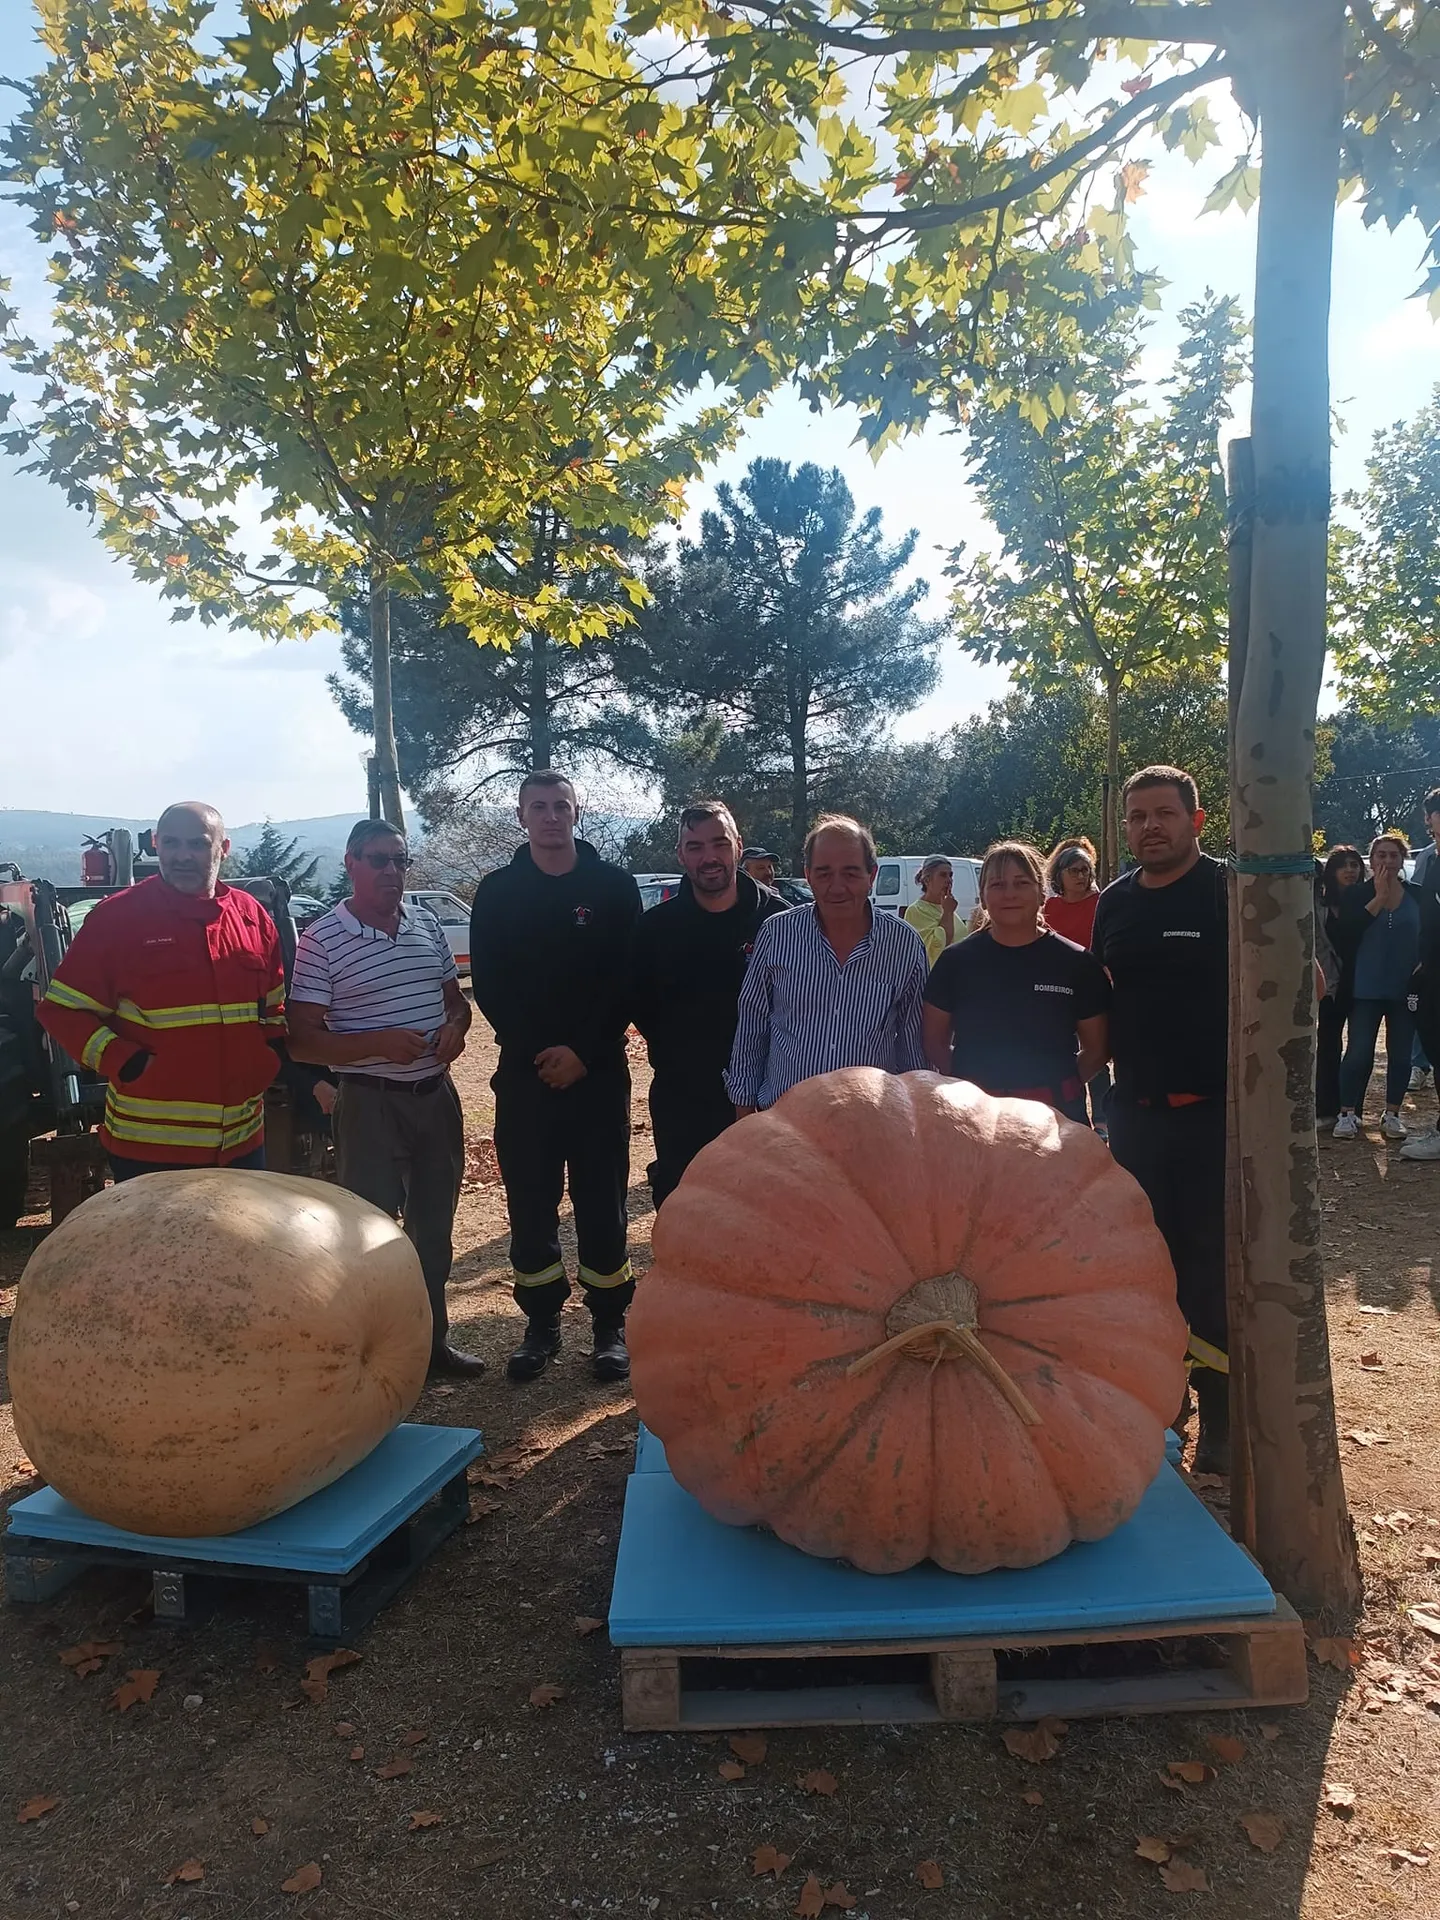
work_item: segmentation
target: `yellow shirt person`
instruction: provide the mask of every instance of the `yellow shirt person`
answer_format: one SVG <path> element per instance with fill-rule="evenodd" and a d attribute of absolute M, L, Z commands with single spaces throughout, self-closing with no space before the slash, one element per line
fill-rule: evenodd
<path fill-rule="evenodd" d="M 931 856 L 921 867 L 918 877 L 923 896 L 904 910 L 903 918 L 920 935 L 925 947 L 929 964 L 933 968 L 941 953 L 957 939 L 956 913 L 957 905 L 953 893 L 953 864 L 942 856 Z M 957 936 L 964 938 L 962 928 Z"/>

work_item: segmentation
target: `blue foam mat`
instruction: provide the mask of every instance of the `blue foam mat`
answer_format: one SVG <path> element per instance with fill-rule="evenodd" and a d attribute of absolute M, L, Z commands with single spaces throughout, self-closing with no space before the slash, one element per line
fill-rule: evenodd
<path fill-rule="evenodd" d="M 230 1535 L 180 1539 L 131 1533 L 89 1517 L 48 1487 L 10 1507 L 7 1531 L 19 1537 L 228 1565 L 267 1567 L 299 1572 L 347 1573 L 484 1448 L 479 1430 L 405 1423 L 391 1431 L 368 1456 L 335 1482 L 275 1517 Z"/>
<path fill-rule="evenodd" d="M 1167 1464 L 1159 1473 L 1133 1519 L 1102 1542 L 1078 1544 L 1038 1567 L 968 1576 L 951 1574 L 928 1562 L 899 1575 L 873 1576 L 836 1561 L 812 1558 L 755 1528 L 731 1528 L 711 1518 L 652 1456 L 629 1478 L 609 1619 L 610 1639 L 618 1646 L 776 1645 L 816 1641 L 859 1642 L 1070 1630 L 1160 1622 L 1269 1616 L 1276 1600 L 1264 1577 Z"/>
<path fill-rule="evenodd" d="M 657 1436 L 640 1423 L 637 1430 L 635 1462 L 632 1471 L 637 1473 L 668 1472 L 668 1464 L 663 1444 Z M 1176 1434 L 1167 1430 L 1165 1436 L 1166 1460 L 1177 1466 L 1182 1456 L 1182 1443 Z"/>

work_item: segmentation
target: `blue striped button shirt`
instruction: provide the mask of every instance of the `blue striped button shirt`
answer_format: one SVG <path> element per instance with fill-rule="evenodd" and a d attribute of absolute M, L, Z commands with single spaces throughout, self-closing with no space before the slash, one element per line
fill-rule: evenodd
<path fill-rule="evenodd" d="M 839 1068 L 864 1065 L 899 1072 L 925 1068 L 922 1001 L 928 962 L 921 937 L 900 918 L 875 911 L 870 930 L 842 965 L 827 940 L 814 906 L 801 906 L 770 917 L 759 928 L 739 998 L 737 1028 L 725 1085 L 736 1106 L 766 1108 L 801 1080 Z"/>

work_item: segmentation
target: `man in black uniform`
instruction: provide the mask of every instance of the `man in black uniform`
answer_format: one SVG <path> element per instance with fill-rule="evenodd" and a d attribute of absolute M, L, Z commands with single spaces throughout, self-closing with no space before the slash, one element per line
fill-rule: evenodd
<path fill-rule="evenodd" d="M 672 1192 L 693 1156 L 734 1121 L 734 1108 L 723 1081 L 735 1034 L 738 996 L 756 932 L 764 919 L 785 909 L 785 902 L 736 867 L 741 845 L 733 816 L 723 802 L 710 800 L 687 807 L 681 814 L 676 854 L 684 873 L 678 894 L 645 912 L 634 932 L 631 1015 L 647 1042 L 653 1074 L 649 1100 L 656 1149 L 648 1174 L 657 1209 Z"/>
<path fill-rule="evenodd" d="M 1091 946 L 1114 983 L 1109 1032 L 1116 1077 L 1108 1112 L 1111 1152 L 1145 1190 L 1176 1269 L 1178 1301 L 1190 1328 L 1189 1349 L 1200 1419 L 1195 1464 L 1200 1471 L 1228 1471 L 1228 1359 L 1225 1240 L 1225 1161 L 1228 1006 L 1228 917 L 1225 864 L 1200 852 L 1197 840 L 1205 818 L 1192 777 L 1173 766 L 1150 766 L 1132 775 L 1123 788 L 1124 835 L 1138 865 L 1107 887 L 1098 904 Z"/>
<path fill-rule="evenodd" d="M 509 1210 L 515 1298 L 528 1317 L 526 1336 L 507 1362 L 512 1381 L 535 1380 L 560 1348 L 560 1313 L 570 1290 L 561 1256 L 557 1221 L 567 1170 L 579 1250 L 578 1278 L 594 1322 L 593 1371 L 603 1381 L 629 1377 L 623 1318 L 634 1292 L 626 1245 L 631 1087 L 625 1053 L 628 954 L 641 903 L 635 880 L 575 837 L 578 809 L 573 783 L 553 770 L 538 770 L 521 782 L 518 813 L 529 838 L 506 867 L 486 876 L 475 894 L 471 923 L 471 974 L 475 1002 L 494 1028 L 501 1050 L 493 1087 L 496 1102 L 495 1145 Z"/>

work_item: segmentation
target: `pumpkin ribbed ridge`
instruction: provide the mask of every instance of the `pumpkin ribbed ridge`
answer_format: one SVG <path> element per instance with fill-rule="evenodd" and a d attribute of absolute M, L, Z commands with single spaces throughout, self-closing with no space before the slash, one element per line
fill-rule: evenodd
<path fill-rule="evenodd" d="M 971 1085 L 935 1076 L 852 1069 L 802 1082 L 770 1110 L 734 1126 L 699 1154 L 655 1223 L 654 1262 L 628 1318 L 633 1383 L 640 1417 L 664 1441 L 674 1477 L 722 1521 L 764 1525 L 800 1549 L 876 1572 L 898 1571 L 928 1557 L 959 1573 L 1037 1564 L 1077 1540 L 1102 1538 L 1132 1514 L 1163 1460 L 1164 1428 L 1182 1399 L 1186 1335 L 1169 1258 L 1144 1195 L 1093 1134 L 1036 1103 L 993 1099 Z"/>

